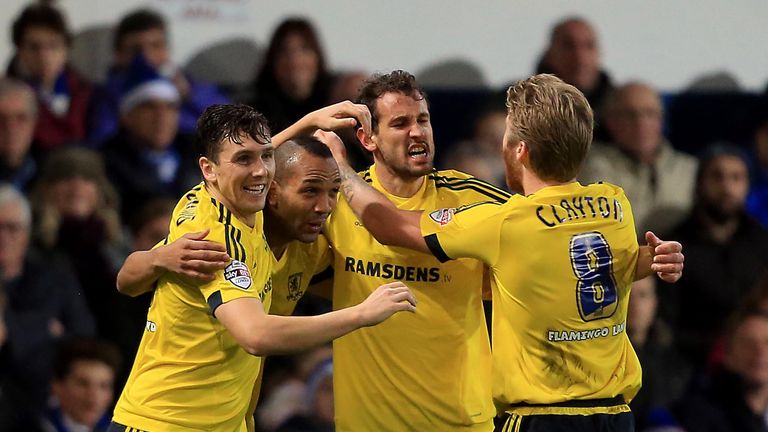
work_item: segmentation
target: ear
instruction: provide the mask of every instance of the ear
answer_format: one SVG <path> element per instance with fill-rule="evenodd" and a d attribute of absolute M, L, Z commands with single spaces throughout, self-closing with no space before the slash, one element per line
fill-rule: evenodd
<path fill-rule="evenodd" d="M 515 156 L 520 163 L 526 164 L 528 163 L 529 155 L 529 151 L 530 151 L 529 147 L 525 141 L 519 141 L 514 151 L 515 152 Z"/>
<path fill-rule="evenodd" d="M 270 207 L 277 207 L 278 203 L 278 199 L 280 191 L 280 187 L 279 183 L 275 180 L 273 180 L 269 188 L 267 198 L 267 202 Z"/>
<path fill-rule="evenodd" d="M 204 156 L 201 156 L 198 161 L 199 166 L 203 176 L 206 182 L 211 183 L 216 183 L 216 169 L 217 167 L 215 163 Z"/>
<path fill-rule="evenodd" d="M 358 128 L 356 131 L 356 135 L 362 146 L 369 152 L 373 152 L 377 149 L 377 145 L 373 142 L 372 136 L 367 135 L 363 129 L 364 128 Z"/>

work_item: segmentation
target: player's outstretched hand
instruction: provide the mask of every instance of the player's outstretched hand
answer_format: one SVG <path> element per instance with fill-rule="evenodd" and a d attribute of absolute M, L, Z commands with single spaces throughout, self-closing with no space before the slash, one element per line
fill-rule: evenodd
<path fill-rule="evenodd" d="M 653 232 L 649 231 L 645 233 L 645 238 L 648 244 L 652 248 L 653 262 L 651 265 L 651 269 L 656 272 L 659 278 L 668 283 L 673 283 L 679 280 L 682 275 L 684 264 L 684 256 L 682 252 L 682 246 L 679 242 L 673 241 L 664 241 L 659 239 Z"/>
<path fill-rule="evenodd" d="M 210 231 L 206 229 L 200 232 L 188 233 L 173 242 L 163 246 L 157 249 L 157 260 L 160 267 L 170 272 L 204 281 L 213 281 L 216 271 L 223 269 L 228 265 L 231 259 L 226 252 L 225 245 L 204 239 Z"/>
<path fill-rule="evenodd" d="M 347 100 L 316 110 L 309 114 L 311 117 L 311 123 L 320 129 L 330 131 L 344 128 L 355 127 L 358 123 L 369 136 L 371 131 L 371 115 L 366 105 L 362 104 L 356 104 Z"/>
<path fill-rule="evenodd" d="M 394 282 L 380 286 L 361 303 L 358 306 L 364 326 L 373 326 L 385 320 L 395 313 L 403 311 L 415 312 L 417 302 L 413 294 L 409 288 L 401 282 Z"/>
<path fill-rule="evenodd" d="M 318 130 L 313 133 L 313 137 L 314 137 L 329 147 L 333 155 L 334 159 L 338 162 L 346 160 L 346 149 L 341 139 L 333 132 L 329 132 L 321 130 Z"/>

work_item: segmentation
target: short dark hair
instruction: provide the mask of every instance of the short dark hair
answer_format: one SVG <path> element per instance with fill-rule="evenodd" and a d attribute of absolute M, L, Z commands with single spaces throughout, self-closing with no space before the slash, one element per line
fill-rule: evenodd
<path fill-rule="evenodd" d="M 150 9 L 139 9 L 123 17 L 118 24 L 115 30 L 113 41 L 113 49 L 118 51 L 126 35 L 157 29 L 166 32 L 166 22 L 162 15 Z"/>
<path fill-rule="evenodd" d="M 329 159 L 333 160 L 333 156 L 329 148 L 324 144 L 314 137 L 304 136 L 298 136 L 287 141 L 278 147 L 275 152 L 275 166 L 276 164 L 275 175 L 276 180 L 283 179 L 282 175 L 286 173 L 286 170 L 291 163 L 290 160 L 296 155 L 299 150 L 303 150 L 308 154 L 324 159 Z"/>
<path fill-rule="evenodd" d="M 704 175 L 715 160 L 721 157 L 731 157 L 739 159 L 742 162 L 749 173 L 749 159 L 744 149 L 732 143 L 725 141 L 719 141 L 710 144 L 702 150 L 698 156 L 699 160 L 696 176 L 696 194 L 699 195 L 702 181 Z"/>
<path fill-rule="evenodd" d="M 53 375 L 54 379 L 60 381 L 66 379 L 71 372 L 72 366 L 76 361 L 97 361 L 105 364 L 117 374 L 122 364 L 122 358 L 118 349 L 113 343 L 104 340 L 85 338 L 77 338 L 67 340 L 60 345 L 55 355 L 53 367 Z"/>
<path fill-rule="evenodd" d="M 271 135 L 267 120 L 263 115 L 250 106 L 242 104 L 216 104 L 208 107 L 198 120 L 197 125 L 196 143 L 201 155 L 214 162 L 218 162 L 218 156 L 221 150 L 222 141 L 228 139 L 237 144 L 242 144 L 242 135 L 246 135 L 260 144 L 269 144 L 271 140 Z"/>
<path fill-rule="evenodd" d="M 291 142 L 308 153 L 321 158 L 333 158 L 333 155 L 328 147 L 316 138 L 308 136 L 299 136 L 290 139 L 287 143 Z M 277 151 L 281 151 L 279 146 Z"/>
<path fill-rule="evenodd" d="M 55 7 L 45 4 L 34 4 L 26 7 L 13 23 L 12 28 L 12 41 L 16 48 L 20 46 L 26 31 L 30 28 L 35 27 L 43 27 L 59 34 L 63 36 L 69 45 L 72 37 L 63 14 Z"/>
<path fill-rule="evenodd" d="M 403 94 L 412 97 L 417 100 L 427 100 L 426 94 L 416 81 L 415 77 L 411 73 L 401 70 L 396 70 L 386 74 L 374 74 L 364 82 L 361 88 L 356 102 L 367 106 L 371 114 L 372 127 L 374 131 L 378 131 L 378 114 L 376 108 L 376 101 L 385 94 L 394 92 Z"/>

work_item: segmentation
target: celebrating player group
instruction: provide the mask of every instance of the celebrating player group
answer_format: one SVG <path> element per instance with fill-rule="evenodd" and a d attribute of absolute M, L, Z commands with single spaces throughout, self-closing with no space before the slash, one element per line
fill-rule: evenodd
<path fill-rule="evenodd" d="M 342 102 L 313 112 L 273 137 L 265 117 L 246 105 L 211 105 L 196 124 L 202 182 L 180 198 L 171 218 L 169 236 L 152 250 L 132 253 L 118 275 L 118 290 L 131 296 L 154 290 L 146 327 L 130 376 L 117 404 L 109 431 L 252 431 L 264 356 L 300 351 L 333 340 L 335 430 L 347 432 L 412 431 L 630 431 L 635 428 L 628 404 L 641 387 L 641 366 L 625 331 L 631 282 L 653 274 L 670 283 L 681 278 L 683 266 L 682 245 L 645 233 L 646 246 L 638 244 L 631 205 L 621 188 L 607 183 L 583 185 L 576 181 L 593 138 L 593 111 L 581 91 L 552 75 L 537 75 L 513 84 L 506 93 L 506 130 L 500 146 L 509 192 L 459 171 L 434 169 L 435 148 L 427 96 L 407 71 L 372 75 L 361 87 L 356 103 Z M 345 145 L 333 131 L 353 127 L 359 145 L 372 154 L 374 164 L 358 174 L 347 163 Z M 289 316 L 305 291 L 329 292 L 334 311 L 318 316 Z M 493 303 L 492 338 L 488 336 L 482 300 L 489 292 Z"/>

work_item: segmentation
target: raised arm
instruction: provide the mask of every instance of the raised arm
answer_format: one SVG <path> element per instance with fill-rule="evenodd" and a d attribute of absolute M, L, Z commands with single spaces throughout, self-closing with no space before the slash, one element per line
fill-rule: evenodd
<path fill-rule="evenodd" d="M 655 273 L 662 280 L 669 283 L 673 283 L 681 278 L 684 265 L 684 256 L 682 252 L 682 246 L 679 242 L 671 241 L 664 241 L 660 239 L 653 233 L 648 231 L 645 235 L 647 246 L 641 246 L 636 269 L 635 281 L 640 280 Z"/>
<path fill-rule="evenodd" d="M 137 251 L 128 256 L 117 276 L 117 288 L 120 293 L 134 297 L 154 289 L 156 281 L 166 272 L 170 272 L 206 282 L 213 280 L 215 272 L 226 267 L 230 260 L 223 245 L 215 242 L 204 240 L 208 233 L 208 229 L 204 231 L 186 234 L 173 242 L 147 251 Z"/>
<path fill-rule="evenodd" d="M 272 137 L 272 143 L 275 148 L 292 138 L 298 136 L 306 136 L 310 135 L 319 129 L 329 131 L 345 128 L 354 127 L 359 124 L 368 133 L 370 133 L 371 127 L 371 116 L 369 110 L 365 105 L 353 103 L 349 101 L 343 101 L 311 112 L 303 117 L 298 121 L 279 133 Z"/>
<path fill-rule="evenodd" d="M 316 131 L 314 136 L 327 145 L 331 150 L 338 165 L 342 182 L 341 189 L 350 206 L 358 218 L 379 243 L 386 245 L 404 247 L 426 253 L 431 253 L 421 233 L 420 222 L 422 211 L 408 211 L 399 209 L 381 193 L 370 186 L 361 178 L 357 174 L 346 161 L 344 145 L 335 133 L 330 132 Z"/>
<path fill-rule="evenodd" d="M 220 305 L 214 312 L 215 316 L 227 329 L 244 349 L 251 354 L 259 356 L 282 354 L 310 348 L 335 339 L 362 327 L 373 326 L 385 320 L 394 314 L 403 311 L 416 312 L 416 300 L 409 288 L 400 282 L 394 282 L 379 287 L 368 298 L 358 305 L 321 315 L 301 317 L 286 317 L 266 314 L 260 301 L 255 298 L 239 298 Z"/>

